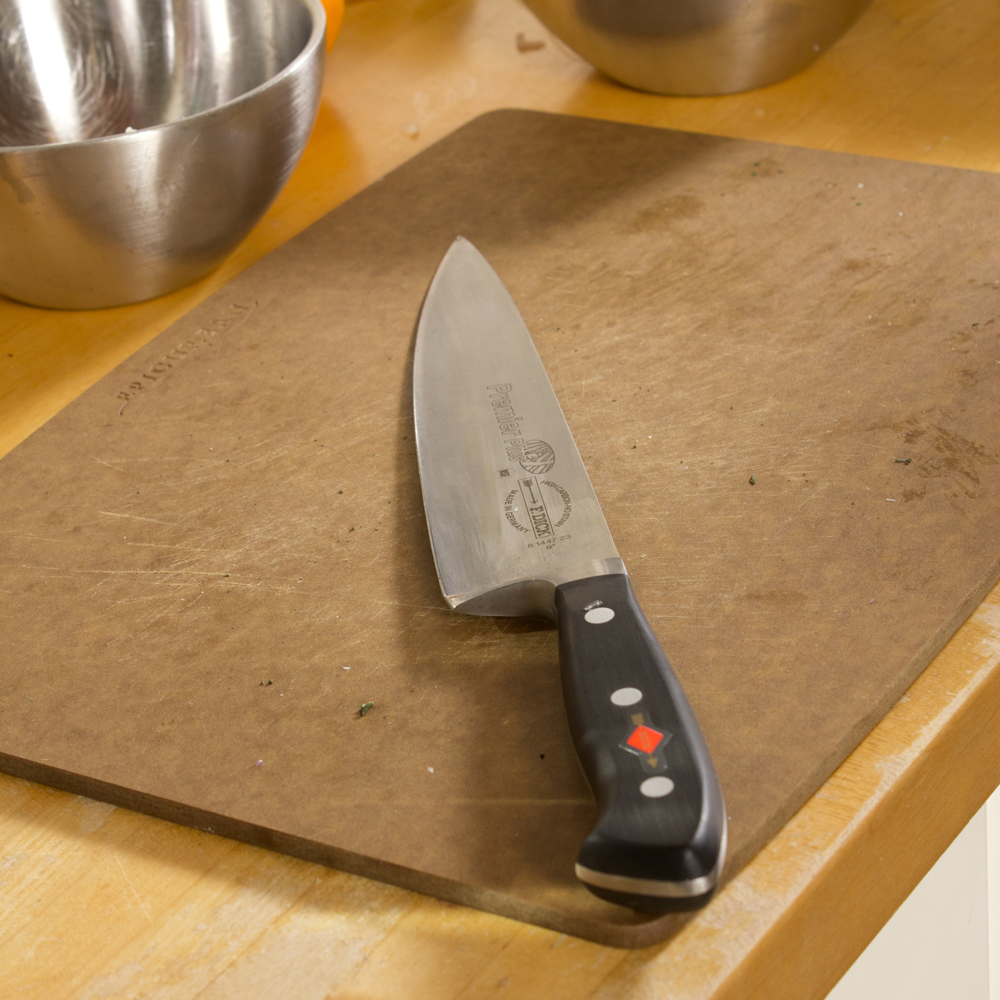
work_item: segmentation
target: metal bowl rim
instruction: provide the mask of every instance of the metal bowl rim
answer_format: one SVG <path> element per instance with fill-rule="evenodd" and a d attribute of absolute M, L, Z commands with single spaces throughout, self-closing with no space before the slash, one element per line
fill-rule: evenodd
<path fill-rule="evenodd" d="M 314 50 L 325 40 L 326 28 L 326 12 L 321 0 L 301 0 L 312 13 L 312 31 L 302 50 L 284 67 L 277 73 L 250 90 L 218 105 L 182 118 L 126 133 L 60 142 L 13 146 L 0 145 L 0 158 L 13 154 L 26 153 L 38 153 L 43 150 L 73 147 L 92 147 L 99 144 L 121 141 L 135 141 L 138 136 L 145 136 L 152 132 L 166 129 L 208 118 L 251 99 L 260 92 L 277 84 L 285 77 L 290 75 L 313 54 Z"/>

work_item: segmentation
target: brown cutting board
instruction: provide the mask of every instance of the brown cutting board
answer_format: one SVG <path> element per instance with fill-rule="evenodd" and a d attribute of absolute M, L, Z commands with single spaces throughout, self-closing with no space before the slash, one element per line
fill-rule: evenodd
<path fill-rule="evenodd" d="M 718 766 L 730 817 L 729 878 L 742 867 L 883 715 L 999 577 L 1000 349 L 998 311 L 1000 176 L 510 110 L 481 117 L 401 167 L 234 280 L 82 396 L 0 462 L 0 765 L 9 772 L 250 842 L 600 941 L 637 947 L 673 934 L 683 917 L 649 918 L 596 900 L 574 881 L 573 861 L 595 811 L 568 737 L 559 686 L 556 633 L 546 622 L 468 618 L 446 611 L 435 581 L 418 484 L 410 405 L 412 332 L 425 287 L 455 235 L 473 239 L 505 281 L 532 331 L 643 605 L 688 691 Z"/>

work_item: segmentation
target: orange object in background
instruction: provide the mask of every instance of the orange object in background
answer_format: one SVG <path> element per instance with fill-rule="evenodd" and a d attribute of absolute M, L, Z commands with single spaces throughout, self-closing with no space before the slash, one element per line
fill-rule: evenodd
<path fill-rule="evenodd" d="M 344 0 L 323 0 L 323 4 L 326 10 L 327 20 L 327 29 L 326 44 L 327 52 L 331 50 L 339 32 L 343 17 L 344 11 Z"/>

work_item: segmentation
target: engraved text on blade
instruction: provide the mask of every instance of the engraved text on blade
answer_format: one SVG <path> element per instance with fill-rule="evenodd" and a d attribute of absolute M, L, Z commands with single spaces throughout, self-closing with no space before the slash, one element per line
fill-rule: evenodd
<path fill-rule="evenodd" d="M 503 511 L 506 521 L 518 531 L 533 536 L 536 541 L 528 544 L 529 549 L 540 543 L 547 548 L 559 541 L 569 539 L 569 535 L 557 536 L 555 531 L 568 521 L 572 510 L 572 501 L 567 490 L 551 480 L 538 480 L 554 467 L 556 460 L 554 449 L 542 439 L 527 439 L 521 430 L 522 419 L 518 414 L 512 401 L 513 383 L 498 383 L 487 387 L 488 396 L 509 461 L 518 464 L 529 476 L 516 479 L 516 488 L 509 490 L 503 498 Z M 497 471 L 497 478 L 510 482 L 514 477 L 510 468 Z"/>

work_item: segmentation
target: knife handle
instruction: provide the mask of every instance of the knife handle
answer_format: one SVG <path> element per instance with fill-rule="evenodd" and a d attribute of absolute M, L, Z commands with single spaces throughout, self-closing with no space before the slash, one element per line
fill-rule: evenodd
<path fill-rule="evenodd" d="M 582 845 L 576 867 L 577 876 L 599 897 L 651 913 L 695 909 L 707 903 L 717 886 L 725 855 L 726 821 L 721 790 L 705 741 L 679 682 L 639 606 L 627 574 L 615 574 L 576 580 L 556 588 L 562 684 L 573 741 L 598 803 L 599 815 L 595 828 Z"/>

